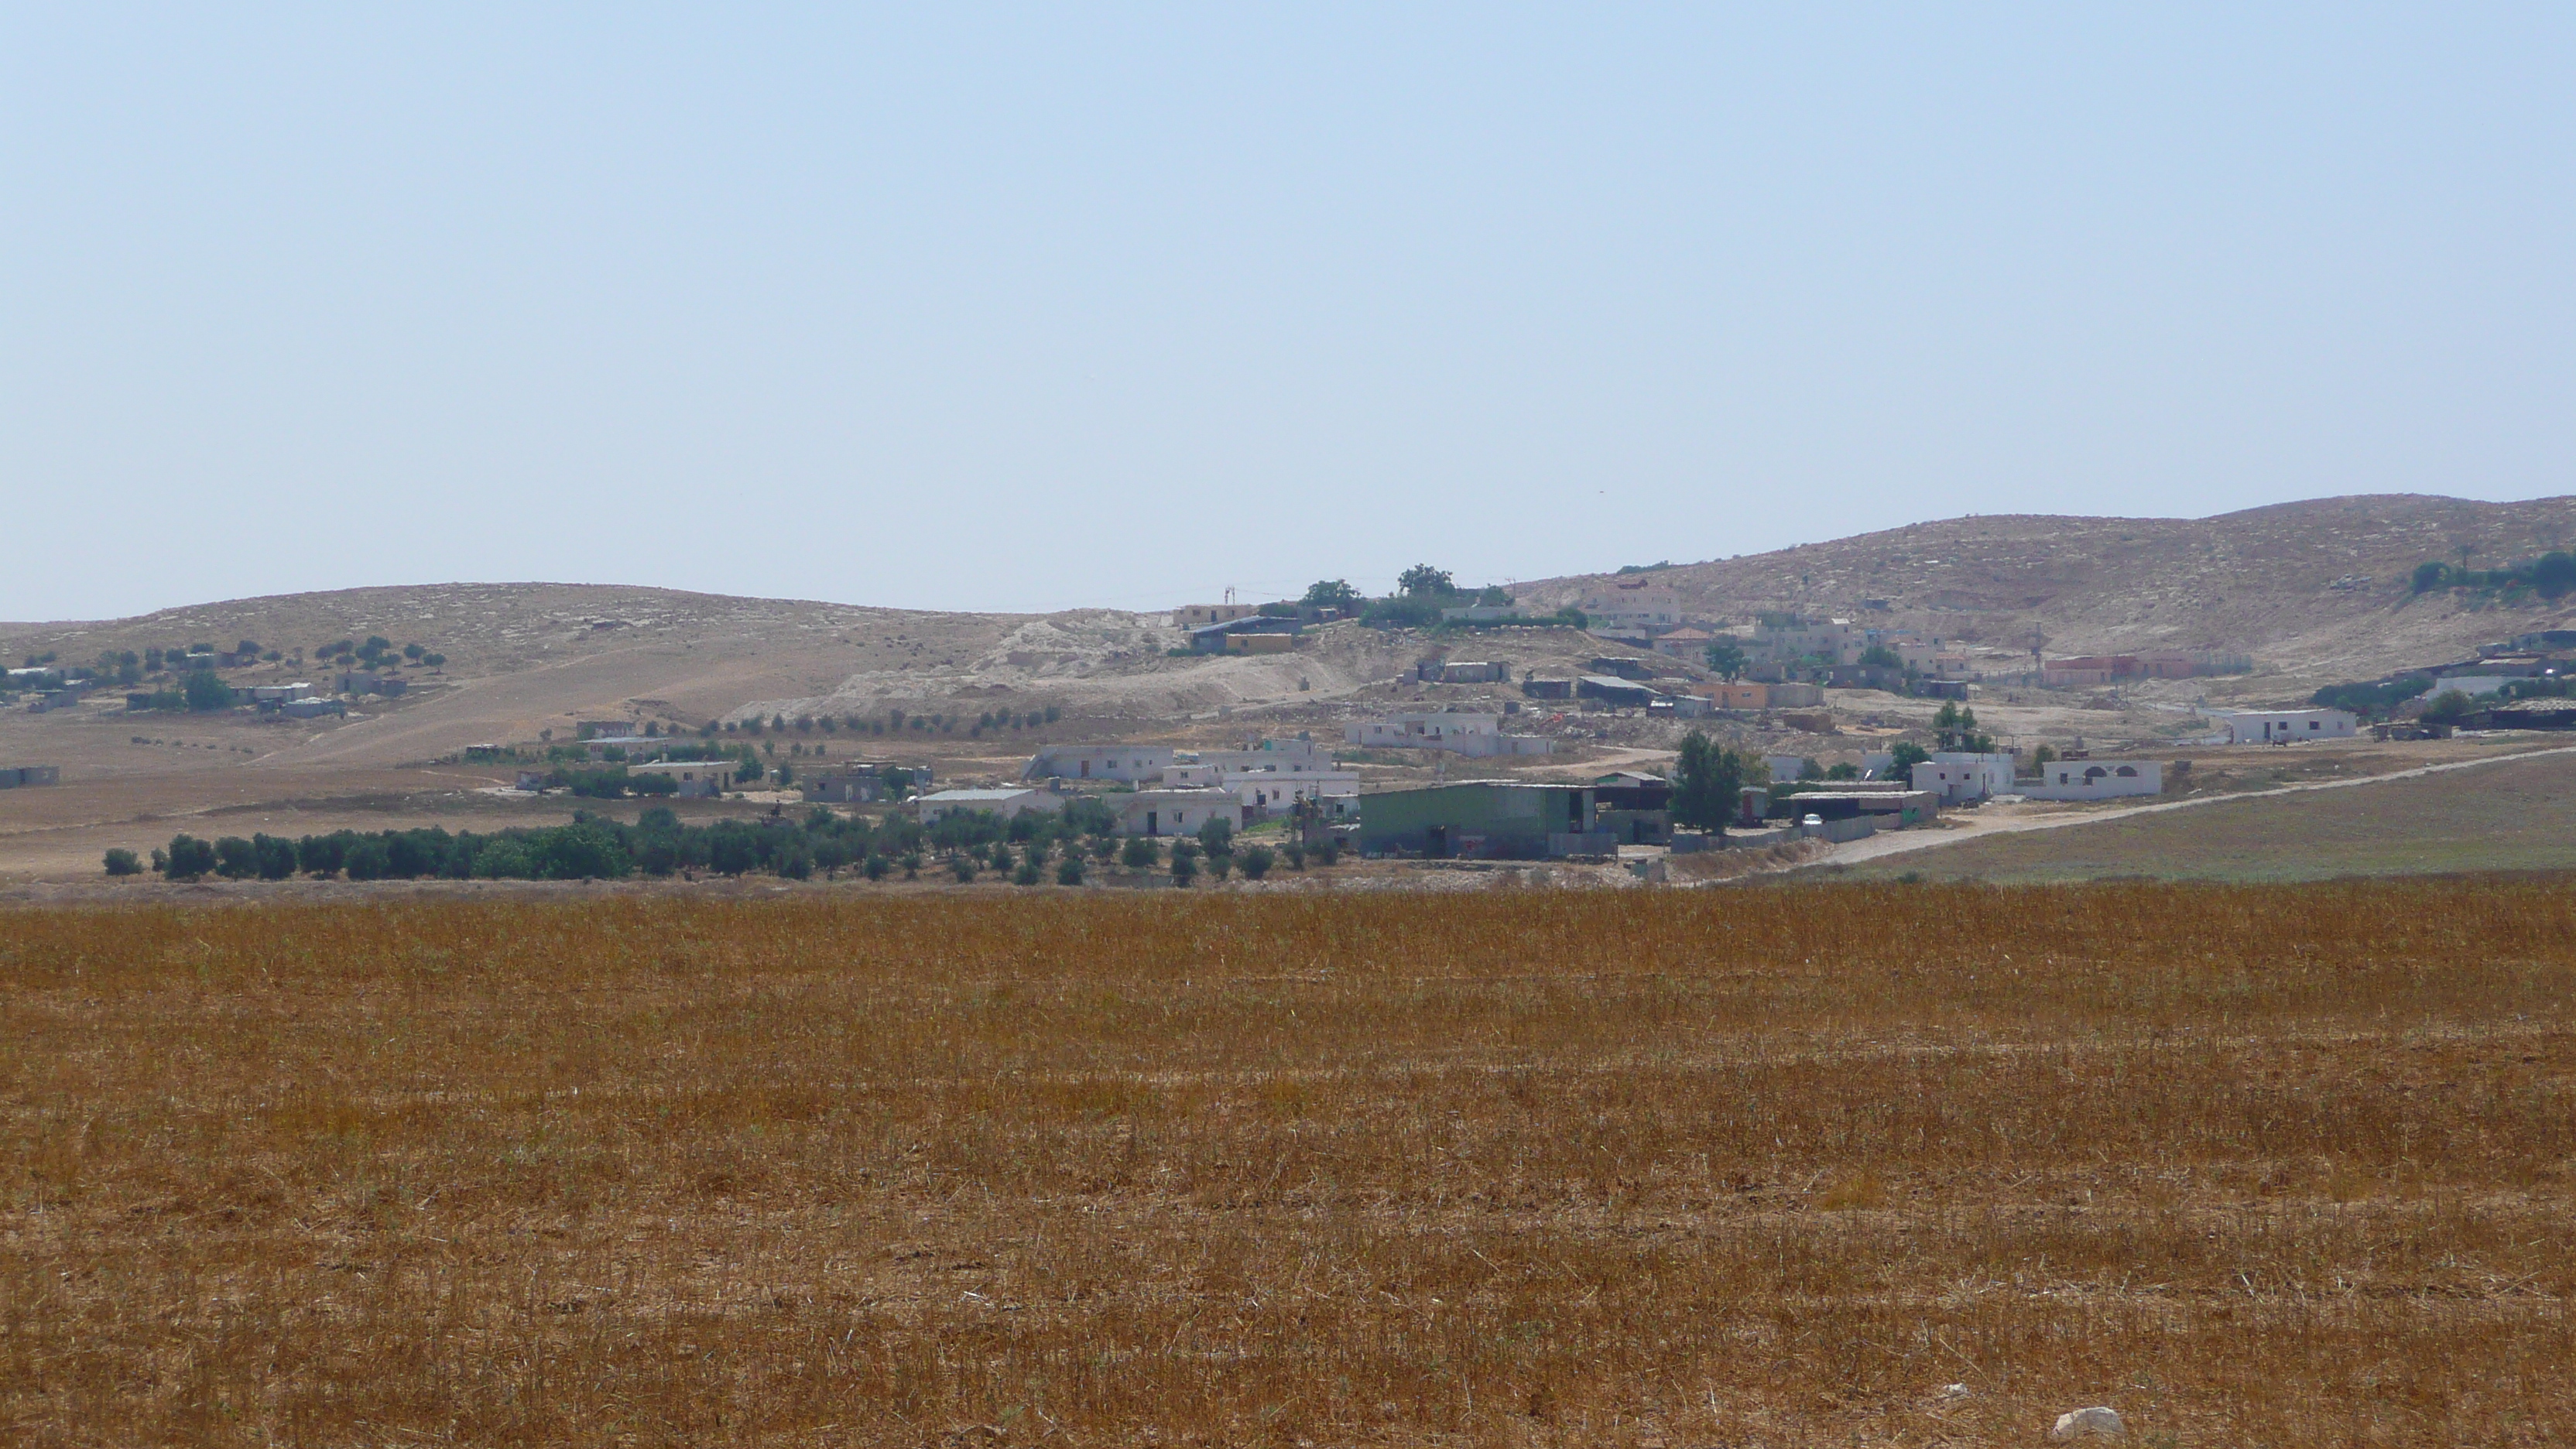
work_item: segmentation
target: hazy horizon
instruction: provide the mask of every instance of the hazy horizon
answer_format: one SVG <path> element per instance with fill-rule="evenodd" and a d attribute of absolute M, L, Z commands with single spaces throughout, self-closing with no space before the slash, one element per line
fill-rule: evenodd
<path fill-rule="evenodd" d="M 579 580 L 900 607 L 1025 611 L 1291 594 L 1320 576 L 1380 589 L 1425 557 L 1474 584 L 1742 554 L 1974 512 L 2199 517 L 2329 495 L 2415 492 L 2501 502 L 2576 492 L 2569 72 L 2576 16 L 2541 6 L 2434 15 L 2339 9 L 1615 14 L 1350 8 L 1250 17 L 1139 9 L 1075 16 L 719 15 L 608 9 L 182 14 L 94 7 L 22 16 L 0 61 L 0 197 L 14 224 L 0 234 L 0 468 L 11 504 L 0 619 L 109 619 L 227 598 L 449 580 Z"/>

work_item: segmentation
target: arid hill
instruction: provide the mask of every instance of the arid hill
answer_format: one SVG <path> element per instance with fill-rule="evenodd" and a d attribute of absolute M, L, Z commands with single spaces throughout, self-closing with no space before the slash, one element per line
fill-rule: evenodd
<path fill-rule="evenodd" d="M 2479 644 L 2576 618 L 2576 597 L 2511 609 L 2444 594 L 2413 595 L 2410 572 L 2427 559 L 2457 562 L 2467 546 L 2473 567 L 2497 567 L 2576 542 L 2576 496 L 2497 504 L 2436 497 L 2391 495 L 2321 499 L 2197 519 L 1976 516 L 1923 524 L 1761 554 L 1655 569 L 1649 577 L 1673 587 L 1691 609 L 1718 621 L 1749 622 L 1758 611 L 1788 611 L 1910 624 L 1994 648 L 2027 652 L 2041 636 L 2050 655 L 2156 648 L 2219 649 L 2251 653 L 2259 669 L 2241 689 L 2291 697 L 2317 683 L 2466 658 Z M 1593 574 L 1524 584 L 1519 593 L 1548 606 L 1571 602 L 1607 577 Z"/>

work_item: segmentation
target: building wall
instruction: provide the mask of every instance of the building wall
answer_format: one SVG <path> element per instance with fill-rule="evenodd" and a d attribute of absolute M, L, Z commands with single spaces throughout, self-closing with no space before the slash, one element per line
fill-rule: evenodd
<path fill-rule="evenodd" d="M 2027 797 L 2046 800 L 2087 800 L 2162 794 L 2164 763 L 2156 761 L 2117 762 L 2059 761 L 2045 766 L 2037 779 L 2016 781 L 2011 789 Z"/>
<path fill-rule="evenodd" d="M 1200 604 L 1182 606 L 1174 610 L 1171 617 L 1172 627 L 1187 628 L 1227 622 L 1252 616 L 1258 612 L 1258 606 L 1249 604 Z"/>
<path fill-rule="evenodd" d="M 1443 857 L 1527 859 L 1548 857 L 1551 836 L 1593 837 L 1596 823 L 1595 794 L 1591 787 L 1523 784 L 1511 782 L 1468 782 L 1459 784 L 1384 792 L 1364 797 L 1360 831 L 1360 847 L 1367 853 L 1405 852 Z"/>
<path fill-rule="evenodd" d="M 1593 628 L 1617 630 L 1658 630 L 1678 627 L 1682 622 L 1680 599 L 1670 587 L 1658 585 L 1614 586 L 1583 593 L 1577 605 Z"/>
<path fill-rule="evenodd" d="M 1196 834 L 1210 818 L 1223 818 L 1239 830 L 1244 823 L 1241 801 L 1233 792 L 1221 789 L 1182 789 L 1174 790 L 1145 790 L 1099 797 L 1115 811 L 1117 835 L 1179 836 Z"/>
<path fill-rule="evenodd" d="M 1023 771 L 1023 779 L 1094 779 L 1131 783 L 1159 781 L 1165 768 L 1173 763 L 1175 751 L 1170 747 L 1104 743 L 1050 745 L 1037 752 Z"/>
<path fill-rule="evenodd" d="M 2010 793 L 2014 787 L 2014 760 L 2010 754 L 1973 754 L 1940 751 L 1931 760 L 1913 765 L 1911 783 L 1916 791 L 1932 791 L 1944 805 L 1985 799 L 1997 794 Z"/>
<path fill-rule="evenodd" d="M 2224 718 L 2233 743 L 2241 744 L 2281 743 L 2286 741 L 2349 738 L 2357 734 L 2357 716 L 2334 708 L 2284 711 L 2246 711 Z"/>
<path fill-rule="evenodd" d="M 731 782 L 734 764 L 731 760 L 656 762 L 628 766 L 628 774 L 661 774 L 671 776 L 677 787 L 676 794 L 683 798 L 705 798 L 720 795 Z M 810 792 L 805 798 L 815 798 Z"/>

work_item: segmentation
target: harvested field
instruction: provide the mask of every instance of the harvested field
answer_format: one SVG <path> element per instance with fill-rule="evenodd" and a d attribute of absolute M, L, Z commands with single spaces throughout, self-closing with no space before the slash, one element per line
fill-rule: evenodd
<path fill-rule="evenodd" d="M 0 1427 L 14 1443 L 1964 1444 L 2038 1440 L 2062 1409 L 2111 1403 L 2142 1443 L 2559 1443 L 2574 1429 L 2576 895 L 2559 883 L 2420 882 L 2297 887 L 1901 887 L 1200 898 L 617 900 L 0 911 Z"/>

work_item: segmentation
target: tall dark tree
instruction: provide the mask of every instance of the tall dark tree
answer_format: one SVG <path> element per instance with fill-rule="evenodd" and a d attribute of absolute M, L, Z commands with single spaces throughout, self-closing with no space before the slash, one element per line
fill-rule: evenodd
<path fill-rule="evenodd" d="M 1447 571 L 1438 569 L 1427 563 L 1420 563 L 1406 570 L 1398 578 L 1398 590 L 1404 595 L 1417 597 L 1449 594 L 1454 592 L 1453 576 Z"/>
<path fill-rule="evenodd" d="M 1674 771 L 1670 814 L 1675 823 L 1721 833 L 1727 820 L 1733 816 L 1747 771 L 1748 757 L 1717 744 L 1696 729 L 1684 737 Z"/>

